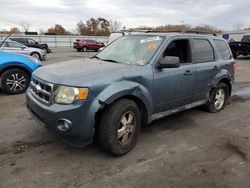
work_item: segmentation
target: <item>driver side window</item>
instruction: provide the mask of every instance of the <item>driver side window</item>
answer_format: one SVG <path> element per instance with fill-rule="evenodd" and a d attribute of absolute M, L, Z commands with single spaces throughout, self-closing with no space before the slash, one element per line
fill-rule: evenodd
<path fill-rule="evenodd" d="M 188 39 L 182 39 L 178 40 L 175 40 L 170 43 L 166 49 L 163 54 L 163 58 L 167 56 L 172 56 L 179 57 L 180 61 L 181 64 L 190 63 L 191 63 L 191 56 L 190 43 Z"/>

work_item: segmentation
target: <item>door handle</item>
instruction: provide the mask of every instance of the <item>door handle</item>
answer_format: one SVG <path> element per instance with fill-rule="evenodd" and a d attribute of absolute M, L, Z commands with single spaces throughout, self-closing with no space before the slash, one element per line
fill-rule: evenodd
<path fill-rule="evenodd" d="M 215 71 L 219 70 L 219 67 L 218 66 L 214 66 L 213 70 Z"/>
<path fill-rule="evenodd" d="M 193 74 L 192 73 L 190 70 L 186 70 L 184 74 L 185 76 L 189 76 Z"/>

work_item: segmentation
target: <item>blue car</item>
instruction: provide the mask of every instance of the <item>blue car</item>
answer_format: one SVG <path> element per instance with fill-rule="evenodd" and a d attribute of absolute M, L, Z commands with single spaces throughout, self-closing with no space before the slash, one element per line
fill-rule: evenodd
<path fill-rule="evenodd" d="M 3 52 L 0 51 L 0 87 L 2 91 L 8 94 L 19 94 L 25 92 L 29 85 L 32 72 L 41 66 L 41 62 L 35 58 L 34 57 L 15 54 L 11 53 Z"/>

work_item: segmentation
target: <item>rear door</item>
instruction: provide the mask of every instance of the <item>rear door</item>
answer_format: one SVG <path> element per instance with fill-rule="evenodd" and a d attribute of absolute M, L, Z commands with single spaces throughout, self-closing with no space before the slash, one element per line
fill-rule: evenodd
<path fill-rule="evenodd" d="M 193 38 L 192 41 L 193 57 L 193 61 L 195 64 L 195 85 L 194 100 L 197 101 L 203 100 L 207 99 L 207 95 L 209 92 L 211 88 L 212 81 L 213 81 L 215 76 L 219 71 L 220 73 L 220 66 L 219 61 L 215 61 L 215 53 L 214 49 L 210 40 L 206 38 Z"/>

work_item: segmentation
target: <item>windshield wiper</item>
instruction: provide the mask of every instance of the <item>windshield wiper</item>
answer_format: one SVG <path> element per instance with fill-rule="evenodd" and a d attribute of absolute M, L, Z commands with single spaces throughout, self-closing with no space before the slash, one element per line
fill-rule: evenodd
<path fill-rule="evenodd" d="M 91 57 L 91 59 L 93 59 L 96 58 L 94 59 L 102 60 L 102 59 L 95 55 L 96 56 Z"/>
<path fill-rule="evenodd" d="M 117 63 L 121 63 L 117 61 L 112 59 L 102 59 L 102 61 L 110 62 Z"/>
<path fill-rule="evenodd" d="M 96 56 L 91 57 L 91 59 L 95 59 L 93 58 L 103 61 L 116 63 L 121 63 L 117 61 L 112 59 L 102 59 L 99 57 L 95 55 Z"/>

